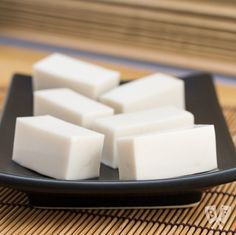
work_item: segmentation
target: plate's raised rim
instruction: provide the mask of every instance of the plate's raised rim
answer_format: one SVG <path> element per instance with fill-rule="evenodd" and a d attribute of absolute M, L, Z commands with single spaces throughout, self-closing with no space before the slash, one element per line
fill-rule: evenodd
<path fill-rule="evenodd" d="M 77 194 L 81 192 L 86 192 L 91 194 L 102 195 L 105 193 L 104 190 L 108 189 L 112 191 L 112 193 L 123 193 L 125 192 L 130 194 L 147 191 L 153 191 L 163 193 L 163 192 L 184 191 L 194 190 L 199 189 L 203 189 L 209 187 L 215 186 L 221 184 L 228 183 L 236 180 L 236 167 L 231 168 L 218 170 L 208 172 L 185 176 L 174 178 L 163 179 L 157 180 L 141 180 L 137 181 L 131 180 L 123 181 L 125 180 L 113 181 L 105 180 L 101 181 L 93 180 L 69 181 L 46 178 L 37 178 L 22 176 L 6 173 L 0 172 L 0 185 L 4 185 L 16 188 L 24 191 L 33 192 L 57 193 L 70 194 Z M 21 75 L 17 74 L 14 78 L 21 76 L 26 77 L 30 77 L 25 75 Z M 209 77 L 211 75 L 203 73 L 204 75 Z"/>
<path fill-rule="evenodd" d="M 175 190 L 179 190 L 183 191 L 186 190 L 201 189 L 235 181 L 236 179 L 236 168 L 230 168 L 232 169 L 219 170 L 212 172 L 203 173 L 175 178 L 171 178 L 159 180 L 143 180 L 135 181 L 131 180 L 111 181 L 107 180 L 101 181 L 92 180 L 80 181 L 71 181 L 51 179 L 37 179 L 30 177 L 24 177 L 11 174 L 1 173 L 0 171 L 0 185 L 7 185 L 16 188 L 28 191 L 39 192 L 63 193 L 65 194 L 78 193 L 78 190 L 91 190 L 91 194 L 94 190 L 94 192 L 99 193 L 104 194 L 104 189 L 119 190 L 123 189 L 127 192 L 141 191 L 155 188 L 155 192 L 172 192 Z"/>

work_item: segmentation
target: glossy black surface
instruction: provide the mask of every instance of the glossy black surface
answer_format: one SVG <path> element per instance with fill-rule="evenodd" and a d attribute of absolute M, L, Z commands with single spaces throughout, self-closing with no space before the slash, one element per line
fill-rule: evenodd
<path fill-rule="evenodd" d="M 218 103 L 211 75 L 207 74 L 195 74 L 184 78 L 186 94 L 186 104 L 187 110 L 191 111 L 195 116 L 196 123 L 205 124 L 214 124 L 216 131 L 218 164 L 219 169 L 216 171 L 163 180 L 129 181 L 119 181 L 117 171 L 103 165 L 101 167 L 101 177 L 97 179 L 70 181 L 57 180 L 43 176 L 18 165 L 11 161 L 14 134 L 15 120 L 17 116 L 27 116 L 32 115 L 33 102 L 32 89 L 32 81 L 30 76 L 20 75 L 16 75 L 13 77 L 7 100 L 5 106 L 0 129 L 0 184 L 5 185 L 19 189 L 28 193 L 31 203 L 38 206 L 73 207 L 146 207 L 166 205 L 192 204 L 200 199 L 201 191 L 208 187 L 236 180 L 236 158 L 235 149 L 225 122 L 222 112 Z"/>

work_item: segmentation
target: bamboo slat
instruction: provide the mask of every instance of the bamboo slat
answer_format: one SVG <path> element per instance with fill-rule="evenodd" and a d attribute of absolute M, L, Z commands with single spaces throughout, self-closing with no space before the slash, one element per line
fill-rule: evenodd
<path fill-rule="evenodd" d="M 0 0 L 0 35 L 7 36 L 12 36 L 37 41 L 49 43 L 52 36 L 54 36 L 53 43 L 59 45 L 64 41 L 72 47 L 95 50 L 99 53 L 99 50 L 106 51 L 106 53 L 126 56 L 158 62 L 193 68 L 231 75 L 236 75 L 235 62 L 235 56 L 236 52 L 235 41 L 236 28 L 235 21 L 236 16 L 235 11 L 236 5 L 234 1 L 214 1 L 214 5 L 211 1 L 200 1 L 193 0 L 189 1 L 165 0 L 158 1 L 150 0 L 146 1 L 142 0 L 137 1 L 129 0 L 122 1 L 112 0 L 87 1 L 81 0 L 63 0 L 59 1 L 53 0 L 49 1 L 43 0 L 38 0 L 34 1 L 26 0 L 19 1 L 15 0 Z M 139 53 L 135 49 L 139 47 Z M 222 64 L 225 66 L 218 66 Z"/>
<path fill-rule="evenodd" d="M 236 230 L 236 182 L 224 185 L 224 187 L 216 187 L 204 193 L 202 201 L 197 207 L 189 209 L 147 209 L 111 210 L 61 210 L 39 209 L 31 208 L 24 194 L 8 188 L 0 188 L 0 226 L 1 234 L 116 234 L 148 234 L 182 234 L 201 234 L 204 230 L 208 232 L 222 232 L 234 234 Z M 210 205 L 215 205 L 218 210 L 223 205 L 231 206 L 231 214 L 225 223 L 220 227 L 210 225 L 204 211 L 205 207 Z M 11 200 L 16 194 L 22 198 L 22 201 L 15 202 Z M 8 196 L 3 200 L 2 199 L 7 192 Z"/>

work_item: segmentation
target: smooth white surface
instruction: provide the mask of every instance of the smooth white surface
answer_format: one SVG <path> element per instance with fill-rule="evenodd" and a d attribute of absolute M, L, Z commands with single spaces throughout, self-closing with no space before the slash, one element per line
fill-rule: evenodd
<path fill-rule="evenodd" d="M 99 176 L 100 163 L 104 137 L 103 135 L 95 132 L 66 122 L 48 115 L 45 116 L 17 118 L 14 142 L 13 155 L 12 159 L 19 164 L 44 175 L 59 179 L 73 180 L 90 178 Z"/>
<path fill-rule="evenodd" d="M 216 144 L 214 126 L 212 125 L 205 125 L 201 126 L 196 126 L 192 128 L 188 128 L 163 132 L 159 133 L 125 137 L 118 140 L 117 146 L 119 161 L 119 175 L 121 180 L 137 180 L 158 179 L 162 179 L 176 177 L 203 172 L 213 170 L 217 168 Z"/>
<path fill-rule="evenodd" d="M 120 79 L 120 73 L 116 71 L 111 70 L 92 64 L 67 56 L 61 54 L 55 53 L 39 61 L 33 65 L 34 90 L 37 90 L 55 88 L 70 88 L 82 94 L 91 98 L 96 99 L 102 94 L 115 87 L 118 86 Z"/>
<path fill-rule="evenodd" d="M 163 106 L 173 106 L 184 109 L 185 107 L 185 99 L 184 82 L 181 80 L 169 75 L 158 73 L 133 81 L 118 87 L 104 94 L 100 98 L 101 102 L 110 106 L 114 108 L 116 113 L 123 113 L 132 112 L 145 109 L 156 108 Z"/>
<path fill-rule="evenodd" d="M 153 109 L 131 113 L 114 115 L 114 116 L 102 118 L 99 118 L 94 121 L 93 130 L 105 134 L 105 139 L 102 160 L 103 163 L 113 168 L 118 168 L 117 157 L 116 143 L 118 138 L 130 135 L 139 134 L 147 132 L 158 131 L 175 128 L 178 128 L 186 126 L 190 126 L 194 124 L 194 118 L 192 114 L 184 110 L 172 107 L 162 107 L 164 108 Z"/>
<path fill-rule="evenodd" d="M 103 104 L 102 104 L 69 89 L 57 88 L 59 89 L 51 89 L 36 91 L 34 93 L 34 116 L 48 114 L 64 120 L 72 123 L 78 125 L 88 128 L 90 128 L 94 120 L 99 117 L 111 116 L 114 112 L 113 109 Z"/>

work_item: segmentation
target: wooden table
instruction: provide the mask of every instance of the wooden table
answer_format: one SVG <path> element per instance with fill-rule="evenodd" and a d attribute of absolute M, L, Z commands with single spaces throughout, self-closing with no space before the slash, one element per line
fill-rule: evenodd
<path fill-rule="evenodd" d="M 212 188 L 204 193 L 202 201 L 197 207 L 186 209 L 155 209 L 115 210 L 47 210 L 31 208 L 25 195 L 15 190 L 4 187 L 0 188 L 0 234 L 102 234 L 222 234 L 235 234 L 236 228 L 236 182 Z M 40 51 L 4 46 L 0 46 L 0 103 L 2 104 L 12 74 L 17 72 L 30 74 L 32 64 L 36 61 L 43 57 L 48 53 Z M 236 144 L 236 88 L 231 86 L 218 84 L 217 89 L 221 104 L 224 108 L 224 113 L 228 122 L 233 137 Z M 210 224 L 207 219 L 204 208 L 210 205 L 215 205 L 219 214 L 219 208 L 223 205 L 231 206 L 232 210 L 230 216 L 221 227 L 216 224 Z M 150 71 L 140 70 L 120 65 L 109 64 L 98 61 L 93 62 L 104 65 L 107 67 L 117 69 L 121 71 L 123 79 L 134 79 L 150 73 Z"/>

